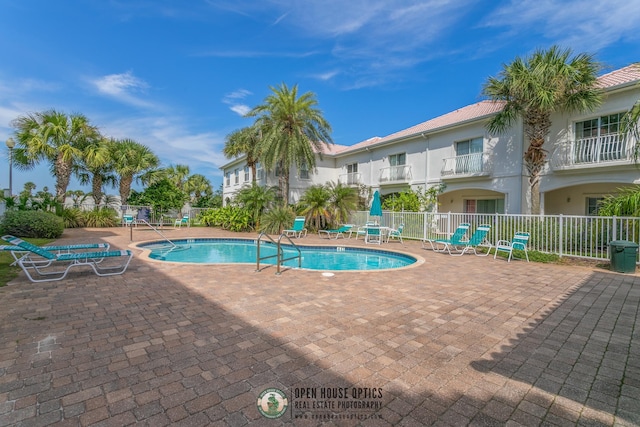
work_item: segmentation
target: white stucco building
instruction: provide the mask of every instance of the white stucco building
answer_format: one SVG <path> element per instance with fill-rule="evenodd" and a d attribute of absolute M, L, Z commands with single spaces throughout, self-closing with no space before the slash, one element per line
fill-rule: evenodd
<path fill-rule="evenodd" d="M 439 199 L 439 211 L 479 213 L 530 213 L 528 176 L 523 160 L 525 142 L 522 123 L 517 123 L 507 133 L 496 135 L 490 134 L 485 127 L 487 120 L 502 108 L 502 104 L 489 101 L 480 101 L 384 137 L 374 137 L 350 146 L 333 145 L 324 153 L 313 171 L 291 170 L 290 201 L 295 203 L 308 186 L 333 181 L 353 185 L 364 185 L 380 191 L 383 195 L 420 187 L 424 188 L 444 184 L 445 188 Z M 605 93 L 603 104 L 593 113 L 578 115 L 553 115 L 551 133 L 546 143 L 547 162 L 541 174 L 541 213 L 582 215 L 593 213 L 598 200 L 623 186 L 640 183 L 640 167 L 634 161 L 634 141 L 624 141 L 619 132 L 619 120 L 640 97 L 640 65 L 634 64 L 601 76 L 598 81 Z M 221 166 L 224 173 L 223 196 L 225 201 L 231 200 L 240 188 L 251 183 L 250 172 L 242 156 Z M 278 185 L 277 176 L 260 169 L 257 174 L 260 185 Z"/>

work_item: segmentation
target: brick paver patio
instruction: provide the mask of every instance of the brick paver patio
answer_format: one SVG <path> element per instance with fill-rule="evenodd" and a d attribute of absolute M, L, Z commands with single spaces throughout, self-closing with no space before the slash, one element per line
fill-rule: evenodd
<path fill-rule="evenodd" d="M 272 425 L 506 425 L 640 425 L 640 276 L 595 268 L 506 261 L 474 256 L 453 257 L 424 250 L 415 242 L 385 244 L 382 248 L 403 250 L 423 257 L 425 262 L 417 267 L 385 272 L 339 272 L 328 278 L 319 272 L 289 270 L 276 277 L 274 267 L 255 273 L 253 265 L 177 265 L 146 260 L 137 254 L 125 275 L 101 278 L 82 270 L 57 283 L 31 284 L 23 274 L 0 291 L 0 426 L 15 425 L 124 426 L 138 423 L 149 426 Z M 130 229 L 68 230 L 59 242 L 102 241 L 124 250 L 130 243 Z M 272 387 L 287 395 L 289 407 L 281 418 L 267 419 L 256 406 L 261 393 Z M 168 238 L 226 236 L 224 231 L 199 228 L 166 229 Z M 133 229 L 134 241 L 158 238 L 151 230 Z M 301 244 L 334 243 L 309 235 Z M 362 245 L 352 239 L 338 244 Z"/>

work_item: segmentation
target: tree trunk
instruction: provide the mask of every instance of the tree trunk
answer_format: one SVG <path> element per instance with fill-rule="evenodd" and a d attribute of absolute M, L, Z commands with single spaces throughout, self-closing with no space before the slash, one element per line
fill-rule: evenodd
<path fill-rule="evenodd" d="M 133 176 L 121 176 L 119 186 L 119 190 L 121 201 L 120 201 L 122 205 L 127 204 L 128 198 L 130 196 L 130 192 L 131 184 L 133 180 Z"/>
<path fill-rule="evenodd" d="M 93 176 L 92 185 L 92 190 L 94 201 L 95 206 L 100 206 L 103 197 L 102 188 L 102 178 L 98 175 L 100 174 L 96 174 Z"/>
<path fill-rule="evenodd" d="M 289 174 L 288 172 L 284 172 L 282 176 L 280 178 L 280 187 L 282 191 L 283 205 L 284 206 L 288 206 L 289 200 Z"/>
<path fill-rule="evenodd" d="M 67 162 L 62 159 L 60 154 L 56 160 L 55 172 L 56 170 L 56 200 L 60 203 L 64 204 L 66 197 L 66 191 L 69 185 L 72 168 L 71 162 Z"/>

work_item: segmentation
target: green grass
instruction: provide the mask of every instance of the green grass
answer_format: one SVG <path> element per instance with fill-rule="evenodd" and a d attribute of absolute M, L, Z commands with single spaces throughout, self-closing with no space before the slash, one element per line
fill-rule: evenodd
<path fill-rule="evenodd" d="M 10 265 L 14 260 L 10 253 L 5 251 L 0 251 L 0 287 L 4 286 L 10 281 L 17 277 L 20 271 L 20 268 L 16 266 L 13 267 Z M 34 239 L 28 238 L 24 240 L 37 245 L 45 245 L 51 242 L 53 239 Z"/>

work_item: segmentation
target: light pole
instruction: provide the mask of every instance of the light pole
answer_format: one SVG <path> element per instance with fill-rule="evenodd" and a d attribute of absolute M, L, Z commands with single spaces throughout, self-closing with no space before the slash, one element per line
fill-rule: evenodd
<path fill-rule="evenodd" d="M 12 188 L 12 164 L 13 162 L 12 153 L 15 146 L 15 141 L 10 136 L 6 141 L 6 145 L 9 149 L 9 197 L 13 197 Z"/>

